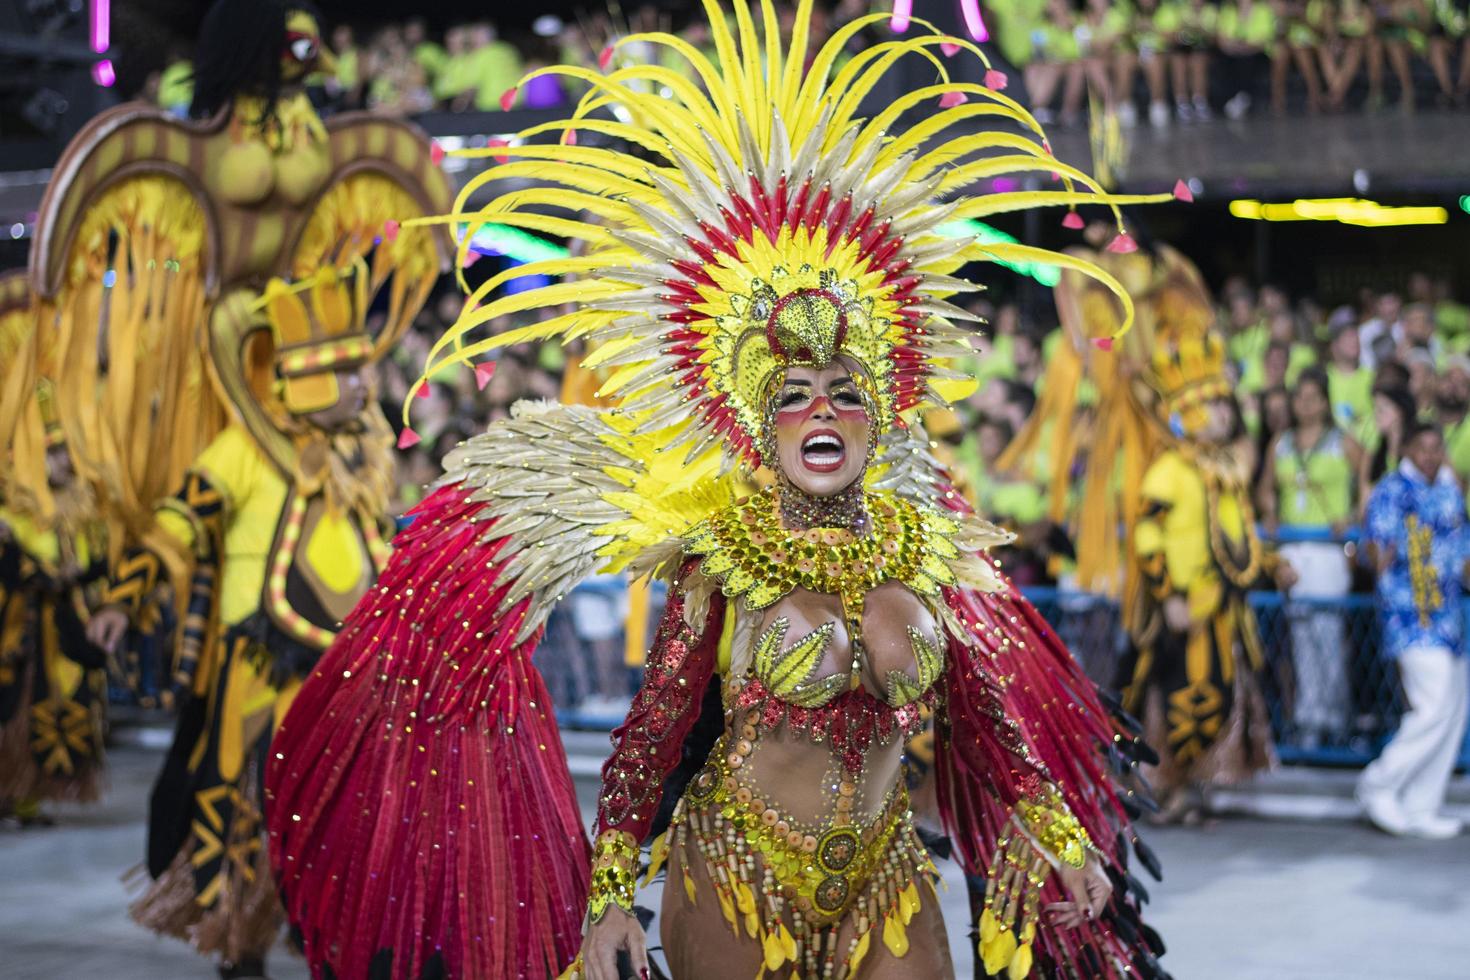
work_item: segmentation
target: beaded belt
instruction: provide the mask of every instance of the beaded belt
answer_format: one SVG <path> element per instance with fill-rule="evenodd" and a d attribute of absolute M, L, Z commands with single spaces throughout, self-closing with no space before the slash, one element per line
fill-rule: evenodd
<path fill-rule="evenodd" d="M 762 855 L 768 895 L 776 884 L 795 909 L 817 926 L 833 923 L 868 897 L 875 918 L 882 898 L 902 892 L 914 876 L 932 865 L 913 831 L 906 788 L 899 782 L 880 816 L 865 829 L 852 823 L 849 817 L 857 787 L 845 779 L 840 785 L 832 822 L 826 829 L 803 827 L 783 815 L 735 777 L 753 748 L 748 739 L 721 740 L 706 766 L 692 778 L 680 809 L 681 822 L 691 827 L 699 847 L 715 870 L 723 868 L 753 886 L 754 851 Z M 725 876 L 715 872 L 717 882 Z"/>

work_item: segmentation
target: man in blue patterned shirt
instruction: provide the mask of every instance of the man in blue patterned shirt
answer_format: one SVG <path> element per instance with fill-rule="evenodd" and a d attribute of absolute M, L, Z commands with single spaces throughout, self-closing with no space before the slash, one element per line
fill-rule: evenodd
<path fill-rule="evenodd" d="M 1369 820 L 1381 829 L 1397 835 L 1444 839 L 1460 834 L 1461 823 L 1439 813 L 1464 729 L 1470 696 L 1463 639 L 1461 599 L 1466 559 L 1466 500 L 1451 470 L 1446 466 L 1443 435 L 1433 426 L 1415 425 L 1405 436 L 1403 462 L 1377 484 L 1368 501 L 1365 534 L 1367 546 L 1379 576 L 1377 591 L 1385 654 L 1397 660 L 1408 707 L 1397 733 L 1360 778 L 1357 795 Z"/>

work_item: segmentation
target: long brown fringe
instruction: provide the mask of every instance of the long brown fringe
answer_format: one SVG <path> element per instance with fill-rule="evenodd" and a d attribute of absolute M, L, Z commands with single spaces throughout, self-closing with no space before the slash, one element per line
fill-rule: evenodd
<path fill-rule="evenodd" d="M 226 858 L 224 884 L 211 907 L 199 905 L 192 859 L 196 846 L 192 839 L 165 870 L 129 908 L 130 917 L 147 929 L 190 943 L 199 953 L 231 962 L 262 956 L 276 943 L 285 917 L 275 892 L 264 834 L 251 869 L 254 877 L 249 879 Z M 259 776 L 252 765 L 241 790 L 258 795 Z M 136 885 L 142 868 L 136 868 L 123 877 L 125 883 Z"/>

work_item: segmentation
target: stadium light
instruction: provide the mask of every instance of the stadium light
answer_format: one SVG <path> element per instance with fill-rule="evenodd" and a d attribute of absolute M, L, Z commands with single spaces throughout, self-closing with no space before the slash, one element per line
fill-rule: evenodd
<path fill-rule="evenodd" d="M 961 8 L 968 32 L 973 39 L 978 42 L 986 42 L 991 38 L 983 19 L 978 0 L 961 0 Z"/>
<path fill-rule="evenodd" d="M 1289 203 L 1266 203 L 1249 199 L 1241 199 L 1230 202 L 1229 213 L 1234 217 L 1248 220 L 1283 221 L 1332 221 L 1362 227 L 1387 227 L 1413 225 L 1444 224 L 1450 219 L 1446 208 L 1434 206 L 1392 207 L 1357 198 L 1331 198 L 1327 199 L 1302 199 Z M 1461 198 L 1463 208 L 1466 198 Z"/>
<path fill-rule="evenodd" d="M 110 46 L 111 0 L 91 0 L 90 17 L 90 42 L 92 50 L 99 54 L 106 53 Z M 107 58 L 93 64 L 91 71 L 94 80 L 100 87 L 112 87 L 116 81 L 116 75 L 113 63 Z"/>
<path fill-rule="evenodd" d="M 913 0 L 895 0 L 893 12 L 890 18 L 890 30 L 894 33 L 901 34 L 907 31 L 910 24 L 912 13 Z"/>

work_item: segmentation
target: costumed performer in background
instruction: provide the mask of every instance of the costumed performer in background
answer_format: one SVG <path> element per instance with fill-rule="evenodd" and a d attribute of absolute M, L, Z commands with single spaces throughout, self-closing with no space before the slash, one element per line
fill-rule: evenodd
<path fill-rule="evenodd" d="M 584 256 L 525 265 L 486 281 L 430 356 L 425 376 L 508 343 L 586 337 L 599 343 L 586 362 L 615 369 L 603 390 L 613 408 L 527 403 L 449 456 L 447 476 L 401 536 L 377 589 L 356 608 L 278 730 L 267 780 L 272 855 L 283 897 L 316 977 L 469 978 L 558 975 L 614 978 L 618 956 L 636 974 L 649 966 L 633 900 L 643 844 L 653 837 L 649 875 L 668 865 L 662 941 L 675 978 L 952 976 L 931 863 L 914 832 L 900 770 L 902 743 L 926 705 L 937 706 L 939 807 L 967 871 L 987 878 L 976 956 L 991 974 L 1159 978 L 1158 937 L 1142 924 L 1126 866 L 1138 843 L 1113 773 L 1127 773 L 1140 746 L 1114 725 L 1087 679 L 1036 612 L 995 570 L 985 551 L 1009 535 L 969 515 L 904 429 L 900 413 L 968 393 L 952 365 L 969 351 L 964 312 L 945 298 L 976 287 L 952 274 L 970 261 L 1036 259 L 1103 274 L 1046 250 L 945 238 L 941 223 L 1045 205 L 1120 200 L 1071 188 L 1091 179 L 1051 157 L 1031 115 L 993 87 L 950 81 L 938 46 L 976 47 L 939 34 L 881 42 L 830 72 L 852 35 L 887 15 L 858 18 L 808 53 L 812 2 L 799 4 L 787 48 L 773 3 L 735 2 L 731 23 L 708 2 L 716 63 L 666 33 L 629 36 L 687 60 L 704 88 L 659 65 L 555 70 L 592 86 L 574 114 L 485 153 L 511 161 L 469 181 L 460 201 L 492 181 L 533 177 L 547 185 L 513 190 L 452 221 L 497 221 L 587 240 Z M 604 771 L 594 842 L 589 849 L 546 689 L 530 660 L 551 605 L 596 570 L 665 576 L 671 592 L 639 692 Z M 863 97 L 900 56 L 931 58 L 940 78 L 860 120 Z M 1007 171 L 1062 173 L 1070 186 L 1057 192 L 965 194 L 975 179 Z M 570 302 L 575 309 L 497 337 L 476 335 L 497 316 Z M 577 280 L 489 300 L 509 277 L 572 273 Z M 773 476 L 768 489 L 740 497 L 735 482 L 759 466 Z M 574 132 L 605 134 L 643 152 L 582 145 Z M 545 214 L 542 206 L 571 204 L 599 217 L 594 223 Z M 1028 133 L 975 131 L 969 124 L 994 115 Z M 631 123 L 586 115 L 609 102 L 625 106 Z M 937 100 L 940 108 L 910 130 L 899 119 Z"/>
<path fill-rule="evenodd" d="M 152 796 L 147 866 L 155 881 L 131 909 L 136 920 L 216 958 L 226 976 L 259 976 L 282 921 L 262 846 L 261 787 L 270 735 L 300 681 L 385 560 L 392 432 L 370 396 L 367 370 L 407 328 L 448 260 L 448 238 L 388 220 L 445 211 L 450 198 L 425 136 L 405 124 L 361 113 L 319 120 L 300 85 L 323 58 L 316 21 L 302 8 L 275 0 L 221 0 L 206 16 L 198 46 L 191 122 L 134 102 L 101 114 L 84 128 L 64 154 L 41 205 L 29 274 L 34 317 L 58 330 L 57 400 L 80 474 L 95 484 L 110 528 L 111 592 L 87 628 L 93 641 L 115 653 L 129 633 L 162 621 L 155 608 L 172 591 L 181 629 L 173 650 L 171 684 L 179 712 L 175 740 Z M 369 336 L 365 316 L 379 299 L 383 326 Z"/>
<path fill-rule="evenodd" d="M 1212 331 L 1214 312 L 1206 286 L 1194 265 L 1170 247 L 1130 238 L 1105 245 L 1107 228 L 1095 221 L 1083 229 L 1089 246 L 1068 250 L 1113 272 L 1133 296 L 1138 322 L 1114 351 L 1110 337 L 1125 308 L 1074 272 L 1063 272 L 1056 305 L 1069 341 L 1052 361 L 1037 412 L 1001 460 L 1014 466 L 1041 448 L 1044 432 L 1059 434 L 1050 442 L 1053 514 L 1066 507 L 1071 474 L 1080 463 L 1084 476 L 1076 515 L 1077 587 L 1119 597 L 1131 648 L 1116 677 L 1127 709 L 1142 716 L 1149 742 L 1162 759 L 1149 773 L 1162 804 L 1161 821 L 1196 819 L 1204 809 L 1204 786 L 1238 781 L 1272 764 L 1269 724 L 1256 675 L 1264 666 L 1256 622 L 1245 602 L 1245 591 L 1274 577 L 1283 589 L 1295 581 L 1290 566 L 1273 558 L 1258 539 L 1250 498 L 1251 451 L 1240 434 L 1224 365 L 1223 341 Z M 1069 437 L 1077 381 L 1091 377 L 1099 393 L 1092 436 L 1084 446 Z"/>
<path fill-rule="evenodd" d="M 16 820 L 21 826 L 49 825 L 54 819 L 40 808 L 47 801 L 90 802 L 97 800 L 103 779 L 106 682 L 104 653 L 85 638 L 85 623 L 106 571 L 105 533 L 90 486 L 76 475 L 57 414 L 52 383 L 37 374 L 47 365 L 31 312 L 23 273 L 0 276 L 0 373 L 7 389 L 0 397 L 0 456 L 5 468 L 0 483 L 0 818 Z"/>

